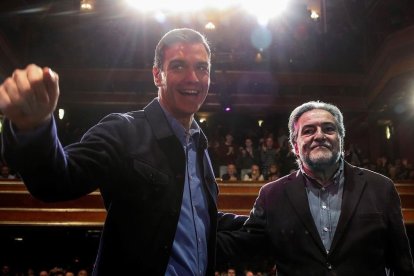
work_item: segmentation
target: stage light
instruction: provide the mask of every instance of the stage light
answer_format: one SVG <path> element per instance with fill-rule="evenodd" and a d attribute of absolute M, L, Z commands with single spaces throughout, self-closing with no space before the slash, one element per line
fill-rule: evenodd
<path fill-rule="evenodd" d="M 209 22 L 205 25 L 205 29 L 210 30 L 214 30 L 216 28 L 214 24 L 215 23 L 212 23 L 211 21 Z"/>
<path fill-rule="evenodd" d="M 65 110 L 63 109 L 59 109 L 58 112 L 58 117 L 61 121 L 63 119 L 65 114 Z"/>
<path fill-rule="evenodd" d="M 95 5 L 95 0 L 81 0 L 80 3 L 80 7 L 81 11 L 90 11 L 94 9 Z"/>
<path fill-rule="evenodd" d="M 283 0 L 273 1 L 271 9 L 269 6 L 269 2 L 266 0 L 256 0 L 254 1 L 242 1 L 241 4 L 246 11 L 257 17 L 258 23 L 262 26 L 266 26 L 270 19 L 278 16 L 284 12 L 288 4 L 288 0 Z"/>
<path fill-rule="evenodd" d="M 385 132 L 386 136 L 386 138 L 388 141 L 391 137 L 391 130 L 390 126 L 386 126 L 385 130 L 386 134 Z"/>
<path fill-rule="evenodd" d="M 310 17 L 314 20 L 317 20 L 319 17 L 319 15 L 316 11 L 312 10 L 311 13 Z"/>

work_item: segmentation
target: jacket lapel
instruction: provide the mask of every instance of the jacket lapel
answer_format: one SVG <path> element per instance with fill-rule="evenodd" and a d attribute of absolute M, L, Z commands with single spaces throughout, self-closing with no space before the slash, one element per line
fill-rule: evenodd
<path fill-rule="evenodd" d="M 286 192 L 288 197 L 292 204 L 299 218 L 302 222 L 307 230 L 310 234 L 319 248 L 322 252 L 326 252 L 326 251 L 318 233 L 317 229 L 310 211 L 307 194 L 306 195 L 305 182 L 304 177 L 300 171 L 296 172 L 298 173 L 290 175 L 292 182 L 287 184 Z"/>
<path fill-rule="evenodd" d="M 183 184 L 179 187 L 182 187 L 184 182 L 185 164 L 185 158 L 181 143 L 175 135 L 171 128 L 165 115 L 158 101 L 155 99 L 145 107 L 144 111 L 149 123 L 161 149 L 167 157 L 169 164 L 173 171 L 178 182 Z M 205 180 L 204 185 L 212 203 L 211 205 L 216 209 L 216 204 L 218 191 L 208 156 L 206 156 L 207 143 L 207 139 L 201 129 L 200 129 L 199 143 L 197 155 L 201 165 L 200 168 Z M 209 186 L 210 182 L 214 184 L 213 186 Z"/>
<path fill-rule="evenodd" d="M 336 247 L 340 241 L 345 231 L 347 226 L 355 211 L 359 202 L 363 191 L 366 184 L 364 177 L 362 178 L 363 172 L 357 168 L 356 168 L 345 162 L 344 175 L 345 179 L 344 187 L 342 204 L 341 209 L 341 213 L 331 247 L 331 253 L 333 254 Z"/>
<path fill-rule="evenodd" d="M 181 143 L 178 139 L 174 134 L 162 109 L 158 101 L 155 98 L 152 102 L 147 105 L 144 109 L 145 114 L 148 120 L 154 134 L 158 142 L 160 147 L 164 153 L 167 157 L 169 164 L 173 171 L 178 181 L 184 183 L 185 163 L 185 158 Z"/>

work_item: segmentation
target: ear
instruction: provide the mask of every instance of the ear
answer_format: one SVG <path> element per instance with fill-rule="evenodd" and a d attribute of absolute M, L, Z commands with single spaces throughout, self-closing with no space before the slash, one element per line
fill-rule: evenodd
<path fill-rule="evenodd" d="M 161 86 L 162 82 L 162 74 L 160 69 L 156 67 L 153 67 L 152 71 L 154 80 L 155 87 L 156 86 L 158 87 Z"/>
<path fill-rule="evenodd" d="M 299 156 L 299 151 L 298 146 L 296 142 L 294 142 L 294 152 L 296 156 Z"/>

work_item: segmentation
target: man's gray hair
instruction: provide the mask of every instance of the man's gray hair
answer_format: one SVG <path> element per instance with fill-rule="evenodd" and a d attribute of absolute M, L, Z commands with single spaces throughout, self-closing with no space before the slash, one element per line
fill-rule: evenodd
<path fill-rule="evenodd" d="M 332 104 L 327 103 L 319 101 L 311 101 L 303 104 L 295 108 L 290 115 L 288 124 L 289 130 L 289 140 L 293 150 L 294 148 L 294 144 L 296 141 L 298 134 L 295 126 L 300 117 L 306 112 L 316 109 L 321 109 L 327 111 L 333 115 L 336 121 L 336 124 L 341 142 L 341 151 L 343 151 L 345 133 L 345 129 L 343 121 L 343 116 L 339 108 Z"/>

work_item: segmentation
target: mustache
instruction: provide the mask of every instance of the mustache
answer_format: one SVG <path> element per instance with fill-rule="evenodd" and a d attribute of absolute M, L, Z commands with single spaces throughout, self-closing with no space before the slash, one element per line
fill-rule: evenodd
<path fill-rule="evenodd" d="M 310 148 L 313 149 L 317 147 L 325 147 L 329 149 L 333 148 L 332 147 L 332 145 L 328 142 L 324 142 L 320 143 L 316 143 L 312 144 Z"/>

